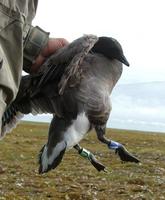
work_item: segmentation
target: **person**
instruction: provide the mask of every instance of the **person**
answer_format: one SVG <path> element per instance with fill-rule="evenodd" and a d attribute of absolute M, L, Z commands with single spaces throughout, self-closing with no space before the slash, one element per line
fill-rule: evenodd
<path fill-rule="evenodd" d="M 31 25 L 32 21 L 35 16 L 38 3 L 38 0 L 5 0 L 0 0 L 0 138 L 2 137 L 1 133 L 2 117 L 4 112 L 6 108 L 15 98 L 17 94 L 22 74 L 22 69 L 28 73 L 36 73 L 45 60 L 53 53 L 57 51 L 60 48 L 68 44 L 67 40 L 62 38 L 49 38 L 49 33 L 43 30 L 39 26 L 34 27 Z"/>

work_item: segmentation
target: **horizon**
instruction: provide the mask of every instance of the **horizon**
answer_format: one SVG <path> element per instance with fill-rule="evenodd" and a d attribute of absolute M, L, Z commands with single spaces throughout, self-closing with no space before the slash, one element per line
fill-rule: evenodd
<path fill-rule="evenodd" d="M 159 82 L 138 83 L 126 84 L 117 84 L 114 89 L 111 96 L 112 106 L 112 111 L 106 127 L 113 128 L 131 130 L 136 130 L 158 132 L 165 132 L 165 123 L 164 118 L 165 108 L 164 101 L 165 97 L 165 93 L 161 92 L 165 90 L 165 81 Z M 34 121 L 40 121 L 51 122 L 51 115 L 42 114 L 44 115 L 33 116 L 31 115 L 26 116 L 24 119 Z M 146 92 L 149 90 L 149 93 Z"/>
<path fill-rule="evenodd" d="M 142 133 L 151 134 L 149 133 L 154 134 L 155 133 L 156 134 L 160 134 L 158 133 L 162 134 L 165 134 L 165 130 L 164 132 L 162 131 L 155 131 L 149 130 L 151 131 L 146 130 L 136 129 L 132 129 L 120 128 L 110 127 L 106 127 L 106 129 L 110 129 L 114 130 L 112 129 L 116 130 L 127 131 L 131 132 L 131 131 L 139 133 L 144 132 Z M 39 124 L 44 124 L 49 126 L 49 122 L 45 121 L 39 121 L 27 120 L 21 119 L 21 123 L 24 123 L 29 124 L 27 123 L 32 124 L 30 123 L 34 124 L 36 123 Z"/>

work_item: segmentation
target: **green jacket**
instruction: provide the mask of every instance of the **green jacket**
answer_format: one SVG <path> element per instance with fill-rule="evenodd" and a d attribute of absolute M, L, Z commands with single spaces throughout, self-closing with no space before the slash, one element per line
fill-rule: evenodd
<path fill-rule="evenodd" d="M 23 64 L 23 57 L 25 53 L 26 61 L 34 59 L 34 55 L 28 55 L 29 51 L 30 53 L 36 48 L 33 48 L 32 44 L 39 41 L 36 38 L 35 31 L 32 30 L 31 23 L 35 15 L 38 2 L 38 0 L 0 0 L 0 134 L 1 132 L 1 120 L 3 113 L 6 108 L 10 103 L 16 96 L 20 82 L 22 72 Z M 45 44 L 47 37 L 41 37 L 43 44 Z M 42 29 L 39 29 L 40 35 L 44 35 Z M 39 52 L 38 48 L 35 55 L 36 57 Z M 28 42 L 34 39 L 36 42 Z M 29 34 L 29 32 L 33 32 L 33 34 Z M 0 136 L 1 138 L 1 133 Z"/>

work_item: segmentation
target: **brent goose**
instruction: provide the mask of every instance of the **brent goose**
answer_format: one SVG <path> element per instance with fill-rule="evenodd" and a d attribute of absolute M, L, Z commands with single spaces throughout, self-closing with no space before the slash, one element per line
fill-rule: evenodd
<path fill-rule="evenodd" d="M 85 35 L 59 50 L 59 51 L 50 57 L 43 65 L 39 73 L 32 75 L 23 76 L 21 82 L 18 94 L 13 103 L 9 106 L 4 114 L 2 132 L 4 134 L 9 131 L 24 114 L 53 113 L 53 118 L 49 128 L 48 141 L 42 148 L 39 155 L 39 173 L 44 173 L 57 167 L 61 161 L 66 150 L 74 147 L 83 156 L 89 159 L 94 166 L 99 170 L 104 170 L 104 166 L 96 160 L 93 154 L 79 146 L 79 142 L 84 136 L 88 132 L 93 128 L 95 129 L 99 140 L 107 145 L 109 149 L 114 149 L 122 161 L 139 162 L 137 158 L 130 154 L 122 144 L 106 138 L 105 136 L 106 124 L 111 110 L 110 95 L 114 87 L 122 73 L 122 63 L 129 66 L 129 64 L 123 53 L 122 47 L 117 40 L 107 37 L 99 37 L 92 35 Z"/>

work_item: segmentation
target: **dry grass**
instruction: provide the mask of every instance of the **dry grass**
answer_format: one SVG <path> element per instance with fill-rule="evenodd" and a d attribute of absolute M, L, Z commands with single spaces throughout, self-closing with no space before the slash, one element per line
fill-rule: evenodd
<path fill-rule="evenodd" d="M 156 133 L 147 133 L 133 131 L 109 130 L 107 131 L 107 135 L 117 141 L 122 143 L 133 153 L 137 155 L 143 163 L 140 165 L 129 163 L 124 164 L 120 162 L 119 158 L 104 145 L 100 143 L 96 138 L 95 133 L 91 132 L 80 144 L 92 151 L 102 163 L 106 165 L 109 173 L 98 173 L 89 162 L 78 155 L 74 149 L 65 154 L 63 161 L 57 169 L 43 175 L 38 174 L 37 154 L 42 146 L 46 141 L 47 137 L 47 132 L 48 124 L 23 123 L 3 140 L 0 143 L 0 200 L 21 200 L 25 199 L 30 200 L 41 200 L 51 199 L 56 200 L 60 199 L 69 200 L 110 200 L 108 199 L 117 200 L 151 200 L 165 199 L 165 135 Z"/>

